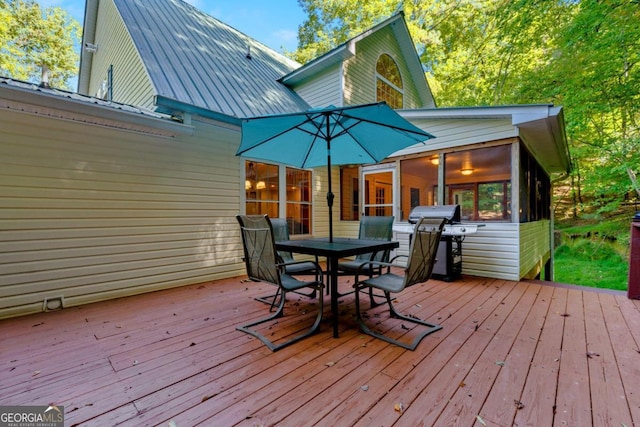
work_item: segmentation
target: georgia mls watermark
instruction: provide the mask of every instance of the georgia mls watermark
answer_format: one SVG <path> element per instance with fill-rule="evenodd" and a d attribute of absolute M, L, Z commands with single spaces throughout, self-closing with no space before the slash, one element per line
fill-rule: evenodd
<path fill-rule="evenodd" d="M 64 406 L 42 405 L 44 406 L 0 406 L 0 427 L 64 427 Z"/>

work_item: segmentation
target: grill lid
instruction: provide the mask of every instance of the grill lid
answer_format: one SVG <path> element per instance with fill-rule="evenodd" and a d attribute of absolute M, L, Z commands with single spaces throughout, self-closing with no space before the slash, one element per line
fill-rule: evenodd
<path fill-rule="evenodd" d="M 428 206 L 418 206 L 414 207 L 409 215 L 408 220 L 409 223 L 414 224 L 418 222 L 420 218 L 445 218 L 448 224 L 459 223 L 461 218 L 460 209 L 460 205 L 456 204 L 452 205 Z"/>

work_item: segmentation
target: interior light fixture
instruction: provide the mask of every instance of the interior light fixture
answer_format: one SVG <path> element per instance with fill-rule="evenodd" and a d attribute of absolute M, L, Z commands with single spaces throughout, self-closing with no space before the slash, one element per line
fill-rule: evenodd
<path fill-rule="evenodd" d="M 439 165 L 439 155 L 434 155 L 430 157 L 430 160 L 433 165 Z"/>
<path fill-rule="evenodd" d="M 465 176 L 471 175 L 474 171 L 473 166 L 472 168 L 471 154 L 468 152 L 464 152 L 463 155 L 462 163 L 460 173 Z"/>
<path fill-rule="evenodd" d="M 265 189 L 266 187 L 266 183 L 263 181 L 258 181 L 256 185 L 256 189 L 259 190 Z"/>
<path fill-rule="evenodd" d="M 245 186 L 245 190 L 251 190 L 253 187 L 253 182 L 255 182 L 256 178 L 256 171 L 254 167 L 254 164 L 255 163 L 251 162 L 248 164 L 248 168 L 246 172 Z"/>
<path fill-rule="evenodd" d="M 460 169 L 461 174 L 466 176 L 471 175 L 474 171 L 474 169 L 470 168 Z"/>

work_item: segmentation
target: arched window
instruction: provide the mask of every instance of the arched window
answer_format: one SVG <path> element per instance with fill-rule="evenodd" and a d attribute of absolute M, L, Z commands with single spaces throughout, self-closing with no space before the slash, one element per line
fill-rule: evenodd
<path fill-rule="evenodd" d="M 377 101 L 386 101 L 391 108 L 398 109 L 403 108 L 403 86 L 400 71 L 395 61 L 387 54 L 382 54 L 379 58 L 376 65 L 376 95 Z"/>

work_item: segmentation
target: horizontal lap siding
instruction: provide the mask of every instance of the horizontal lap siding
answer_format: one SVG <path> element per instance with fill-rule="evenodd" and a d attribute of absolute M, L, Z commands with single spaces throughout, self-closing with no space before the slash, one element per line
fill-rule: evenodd
<path fill-rule="evenodd" d="M 544 265 L 550 257 L 551 240 L 550 227 L 550 220 L 542 220 L 538 221 L 520 224 L 520 277 L 529 278 L 534 278 L 542 269 Z"/>
<path fill-rule="evenodd" d="M 327 197 L 326 199 L 328 176 L 326 167 L 313 168 L 312 177 L 313 177 L 312 200 L 313 205 L 312 209 L 313 215 L 312 222 L 312 237 L 329 236 L 328 209 Z M 335 201 L 332 210 L 334 217 L 334 231 L 337 237 L 338 229 L 339 210 L 337 201 L 340 200 L 339 195 L 339 168 L 335 167 L 332 170 L 332 190 L 335 196 Z"/>
<path fill-rule="evenodd" d="M 462 243 L 462 253 L 463 257 L 462 268 L 463 274 L 485 277 L 497 278 L 509 280 L 518 280 L 519 272 L 518 239 L 518 224 L 504 223 L 487 223 L 479 228 L 477 234 L 467 235 Z M 408 255 L 409 241 L 409 233 L 394 233 L 393 239 L 399 241 L 400 246 L 397 250 L 397 254 Z"/>
<path fill-rule="evenodd" d="M 62 297 L 66 307 L 105 299 L 243 274 L 240 258 L 241 248 L 234 216 L 239 210 L 239 164 L 234 155 L 239 139 L 239 132 L 197 122 L 195 135 L 161 138 L 18 113 L 3 111 L 0 120 L 3 131 L 0 141 L 0 318 L 42 310 L 44 299 Z"/>
<path fill-rule="evenodd" d="M 504 223 L 487 223 L 482 227 L 478 228 L 478 233 L 466 236 L 462 244 L 463 264 L 463 273 L 476 276 L 497 278 L 509 280 L 519 280 L 518 230 L 520 224 Z"/>
<path fill-rule="evenodd" d="M 447 119 L 443 118 L 441 119 L 412 119 L 411 122 L 420 128 L 434 135 L 436 137 L 427 141 L 424 146 L 420 145 L 396 152 L 397 155 L 406 155 L 420 153 L 426 151 L 442 150 L 485 142 L 502 140 L 515 137 L 517 136 L 517 129 L 511 125 L 510 119 Z"/>
<path fill-rule="evenodd" d="M 338 106 L 343 106 L 341 85 L 342 80 L 340 64 L 337 64 L 318 76 L 314 76 L 314 79 L 293 88 L 309 105 L 315 108 L 319 108 L 331 105 Z"/>
<path fill-rule="evenodd" d="M 95 38 L 95 42 L 98 46 L 97 51 L 91 55 L 91 74 L 88 95 L 94 96 L 107 76 L 108 68 L 113 65 L 113 100 L 122 103 L 148 108 L 153 108 L 153 98 L 155 93 L 153 87 L 139 55 L 123 22 L 115 6 L 112 1 L 103 1 L 99 3 L 98 20 Z"/>

